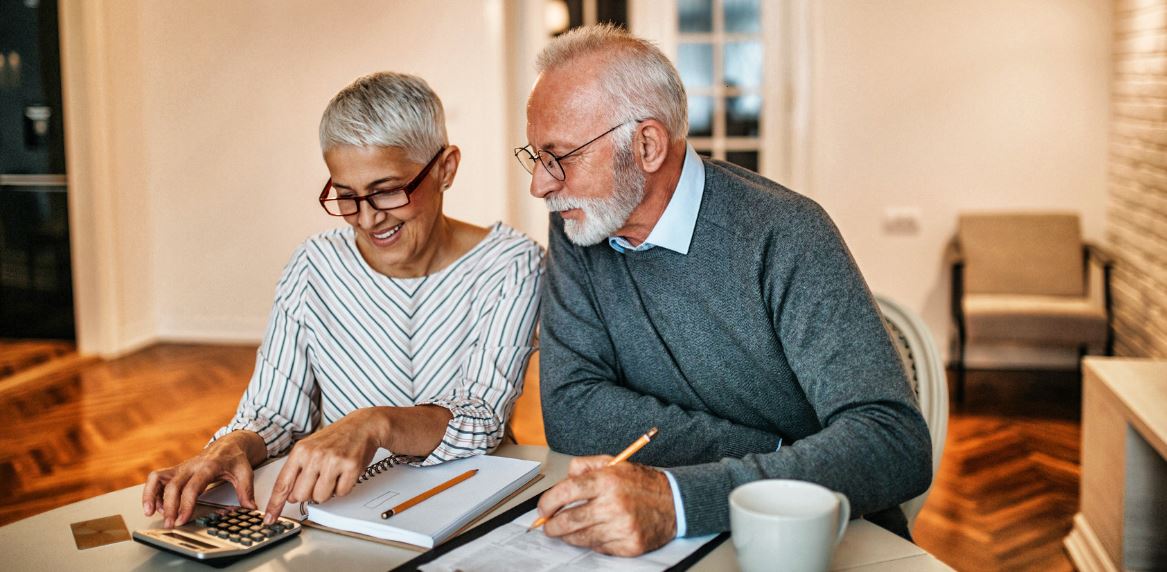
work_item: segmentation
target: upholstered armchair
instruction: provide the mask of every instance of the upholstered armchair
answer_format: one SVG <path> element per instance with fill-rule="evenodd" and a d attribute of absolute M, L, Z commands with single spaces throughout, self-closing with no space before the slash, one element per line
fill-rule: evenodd
<path fill-rule="evenodd" d="M 947 257 L 951 265 L 952 285 L 951 307 L 956 339 L 955 369 L 957 375 L 955 392 L 956 402 L 964 401 L 965 353 L 968 344 L 1007 344 L 1073 348 L 1081 355 L 1091 352 L 1112 354 L 1113 344 L 1110 287 L 1111 261 L 1101 249 L 1082 241 L 1078 215 L 1063 213 L 980 213 L 960 215 L 957 236 L 949 246 Z"/>

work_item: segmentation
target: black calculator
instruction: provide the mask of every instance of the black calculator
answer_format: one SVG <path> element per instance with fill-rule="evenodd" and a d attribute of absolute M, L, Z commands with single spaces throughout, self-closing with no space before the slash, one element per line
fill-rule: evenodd
<path fill-rule="evenodd" d="M 264 525 L 262 511 L 230 506 L 200 517 L 182 526 L 171 529 L 147 529 L 134 531 L 132 536 L 135 541 L 217 567 L 225 567 L 245 557 L 287 540 L 300 533 L 303 526 L 293 520 L 282 517 L 270 525 Z"/>

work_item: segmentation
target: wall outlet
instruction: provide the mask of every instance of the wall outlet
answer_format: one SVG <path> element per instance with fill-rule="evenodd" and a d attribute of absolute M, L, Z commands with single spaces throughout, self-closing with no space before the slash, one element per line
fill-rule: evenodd
<path fill-rule="evenodd" d="M 903 236 L 911 236 L 918 235 L 920 231 L 921 219 L 921 213 L 919 207 L 886 207 L 884 211 L 882 228 L 885 234 Z"/>

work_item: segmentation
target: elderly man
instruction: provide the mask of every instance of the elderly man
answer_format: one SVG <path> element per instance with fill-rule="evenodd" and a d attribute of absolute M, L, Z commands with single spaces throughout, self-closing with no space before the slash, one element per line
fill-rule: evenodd
<path fill-rule="evenodd" d="M 549 535 L 605 553 L 632 556 L 658 547 L 675 537 L 728 530 L 728 495 L 735 486 L 761 478 L 810 480 L 846 494 L 855 513 L 908 537 L 906 523 L 898 504 L 925 491 L 930 481 L 930 437 L 873 299 L 835 226 L 816 203 L 756 174 L 724 162 L 700 158 L 687 143 L 686 96 L 675 68 L 656 47 L 613 26 L 577 28 L 553 41 L 538 57 L 538 78 L 527 105 L 527 145 L 515 153 L 532 174 L 530 191 L 552 210 L 542 324 L 541 394 L 548 441 L 555 450 L 575 455 L 615 454 L 653 425 L 661 434 L 629 462 L 606 468 L 607 456 L 583 457 L 572 462 L 570 478 L 546 492 L 539 505 Z"/>

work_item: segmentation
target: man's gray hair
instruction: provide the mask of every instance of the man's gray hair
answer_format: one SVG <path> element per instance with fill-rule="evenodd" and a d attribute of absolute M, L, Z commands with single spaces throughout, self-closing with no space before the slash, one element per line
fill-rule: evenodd
<path fill-rule="evenodd" d="M 334 96 L 324 112 L 319 129 L 320 146 L 323 153 L 340 145 L 391 147 L 398 147 L 405 150 L 410 160 L 419 163 L 427 163 L 436 152 L 447 144 L 447 137 L 443 105 L 438 97 L 424 80 L 416 76 L 392 72 L 377 72 L 358 78 Z"/>
<path fill-rule="evenodd" d="M 586 56 L 599 54 L 606 58 L 600 83 L 611 104 L 603 107 L 610 110 L 612 122 L 655 118 L 663 123 L 673 141 L 684 138 L 688 130 L 686 93 L 676 68 L 666 56 L 651 42 L 634 36 L 620 27 L 608 23 L 576 28 L 552 40 L 537 57 L 536 68 L 538 73 L 563 68 Z"/>

